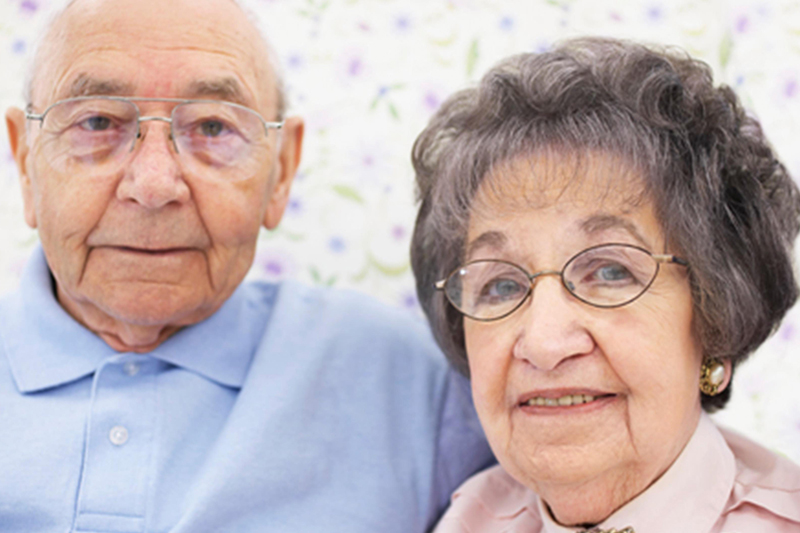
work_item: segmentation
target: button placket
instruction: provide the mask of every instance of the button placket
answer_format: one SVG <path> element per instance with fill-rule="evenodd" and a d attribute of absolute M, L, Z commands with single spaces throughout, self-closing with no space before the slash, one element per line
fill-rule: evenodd
<path fill-rule="evenodd" d="M 131 360 L 130 355 L 112 357 L 95 372 L 90 416 L 87 430 L 86 452 L 75 525 L 77 531 L 112 530 L 141 531 L 144 526 L 150 460 L 154 438 L 155 408 L 155 378 L 156 362 Z"/>

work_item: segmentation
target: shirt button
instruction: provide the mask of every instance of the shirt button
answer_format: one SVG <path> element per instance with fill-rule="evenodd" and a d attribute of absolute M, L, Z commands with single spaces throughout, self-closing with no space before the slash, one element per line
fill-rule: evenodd
<path fill-rule="evenodd" d="M 128 430 L 123 426 L 114 426 L 110 431 L 109 435 L 109 439 L 111 443 L 117 446 L 122 446 L 127 442 L 128 438 Z"/>
<path fill-rule="evenodd" d="M 129 361 L 123 365 L 123 372 L 129 376 L 134 376 L 138 373 L 140 369 L 140 365 L 137 363 Z"/>

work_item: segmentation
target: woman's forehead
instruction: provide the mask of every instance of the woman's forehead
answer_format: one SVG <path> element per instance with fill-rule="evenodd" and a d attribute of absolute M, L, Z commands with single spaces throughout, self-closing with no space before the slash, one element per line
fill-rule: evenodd
<path fill-rule="evenodd" d="M 551 150 L 546 153 L 520 156 L 495 166 L 482 181 L 473 200 L 472 211 L 474 216 L 500 212 L 510 215 L 518 210 L 540 209 L 560 205 L 592 205 L 611 211 L 625 211 L 649 202 L 650 198 L 643 173 L 619 156 L 605 152 L 578 151 L 562 152 Z"/>
<path fill-rule="evenodd" d="M 530 248 L 535 243 L 551 242 L 563 253 L 576 252 L 574 248 L 608 242 L 628 242 L 653 250 L 663 248 L 664 234 L 641 174 L 617 157 L 585 153 L 578 157 L 529 157 L 516 159 L 490 173 L 481 185 L 472 205 L 464 252 L 468 258 L 478 250 L 510 251 Z"/>

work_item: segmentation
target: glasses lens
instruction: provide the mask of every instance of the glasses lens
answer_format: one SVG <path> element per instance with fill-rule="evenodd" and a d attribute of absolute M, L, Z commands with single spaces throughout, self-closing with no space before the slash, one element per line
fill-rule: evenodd
<path fill-rule="evenodd" d="M 658 264 L 647 251 L 633 246 L 623 245 L 606 245 L 588 249 L 573 257 L 565 267 L 563 275 L 565 285 L 574 295 L 587 303 L 601 307 L 613 307 L 625 304 L 635 299 L 647 290 L 657 274 Z"/>
<path fill-rule="evenodd" d="M 267 137 L 263 122 L 254 111 L 222 102 L 192 102 L 178 105 L 173 112 L 173 130 L 179 152 L 190 155 L 193 162 L 207 169 L 213 169 L 223 175 L 233 173 L 246 175 L 251 163 L 260 161 L 263 153 L 267 148 Z"/>
<path fill-rule="evenodd" d="M 96 168 L 118 163 L 121 158 L 129 151 L 135 135 L 137 123 L 137 109 L 131 102 L 106 99 L 73 99 L 58 103 L 47 111 L 42 124 L 43 143 L 42 147 L 50 164 L 58 170 L 66 172 L 73 171 L 82 171 L 86 168 Z"/>
<path fill-rule="evenodd" d="M 486 320 L 502 317 L 514 310 L 527 296 L 530 290 L 530 284 L 527 274 L 517 266 L 500 261 L 473 261 L 461 267 L 450 276 L 445 285 L 445 293 L 452 304 L 462 313 L 472 318 Z"/>

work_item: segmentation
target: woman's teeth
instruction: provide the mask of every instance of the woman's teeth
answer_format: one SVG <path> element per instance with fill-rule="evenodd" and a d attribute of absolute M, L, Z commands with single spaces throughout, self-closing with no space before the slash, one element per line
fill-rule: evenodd
<path fill-rule="evenodd" d="M 530 399 L 522 405 L 533 406 L 555 407 L 577 405 L 594 401 L 597 397 L 596 396 L 584 395 L 579 394 L 577 395 L 566 395 L 559 398 L 549 398 L 535 397 Z"/>

